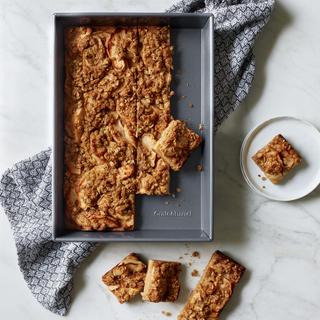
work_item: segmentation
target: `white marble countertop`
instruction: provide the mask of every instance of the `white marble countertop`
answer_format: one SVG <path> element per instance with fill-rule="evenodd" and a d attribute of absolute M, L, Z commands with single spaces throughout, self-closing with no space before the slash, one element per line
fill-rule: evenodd
<path fill-rule="evenodd" d="M 214 250 L 218 249 L 228 252 L 249 269 L 231 301 L 226 308 L 221 319 L 297 320 L 320 319 L 320 188 L 304 199 L 290 203 L 283 203 L 266 200 L 250 191 L 241 175 L 239 167 L 239 150 L 243 138 L 250 128 L 268 118 L 278 115 L 290 115 L 309 120 L 320 128 L 320 45 L 319 20 L 320 1 L 283 0 L 277 4 L 271 21 L 256 44 L 257 71 L 253 87 L 246 101 L 221 127 L 216 137 L 216 191 L 215 242 L 203 244 L 154 244 L 150 243 L 130 244 L 111 244 L 102 246 L 81 266 L 75 278 L 74 300 L 67 319 L 85 319 L 134 320 L 163 319 L 162 310 L 171 311 L 173 320 L 185 301 L 188 290 L 194 286 L 198 279 L 190 276 L 192 269 L 202 270 Z M 51 76 L 49 66 L 52 13 L 67 11 L 162 11 L 171 4 L 172 0 L 149 1 L 145 0 L 76 0 L 47 0 L 0 0 L 0 172 L 17 161 L 46 148 L 51 142 L 50 97 Z M 150 258 L 175 259 L 196 249 L 201 253 L 201 258 L 189 268 L 190 257 L 185 255 L 186 270 L 182 276 L 184 289 L 178 303 L 151 304 L 136 302 L 120 306 L 101 283 L 100 276 L 129 252 L 134 251 Z M 9 224 L 1 208 L 0 221 L 0 311 L 1 319 L 59 319 L 57 315 L 52 314 L 37 303 L 27 288 L 18 268 L 15 247 Z"/>

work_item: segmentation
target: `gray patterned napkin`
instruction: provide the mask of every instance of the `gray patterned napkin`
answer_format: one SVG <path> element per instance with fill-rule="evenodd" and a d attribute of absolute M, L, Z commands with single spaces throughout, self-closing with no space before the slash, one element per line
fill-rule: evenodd
<path fill-rule="evenodd" d="M 17 249 L 18 261 L 21 271 L 28 286 L 35 297 L 44 307 L 57 314 L 65 315 L 70 307 L 73 274 L 83 259 L 87 257 L 95 248 L 95 244 L 82 242 L 52 242 L 51 203 L 51 150 L 49 149 L 17 164 L 12 168 L 6 171 L 3 175 L 0 182 L 0 201 L 12 227 Z M 252 49 L 256 36 L 267 22 L 275 0 L 188 0 L 181 1 L 170 8 L 168 12 L 212 12 L 214 16 L 215 36 L 215 124 L 219 125 L 243 100 L 247 94 L 252 82 L 255 68 Z"/>
<path fill-rule="evenodd" d="M 0 183 L 0 201 L 11 224 L 17 249 L 19 267 L 29 288 L 37 300 L 46 308 L 55 313 L 65 315 L 69 307 L 72 287 L 72 278 L 74 271 L 84 258 L 88 256 L 94 248 L 94 244 L 83 242 L 52 242 L 51 202 L 51 183 L 52 169 L 50 157 L 52 151 L 48 149 L 47 151 L 43 151 L 29 159 L 18 163 L 11 169 L 7 170 L 2 177 Z"/>
<path fill-rule="evenodd" d="M 214 65 L 215 69 L 214 86 L 215 95 L 214 99 L 215 111 L 215 129 L 228 117 L 231 112 L 237 108 L 247 95 L 252 83 L 255 69 L 255 63 L 252 51 L 256 37 L 267 22 L 273 9 L 274 0 L 182 0 L 170 8 L 168 12 L 180 12 L 184 13 L 193 12 L 208 12 L 212 13 L 214 17 L 215 40 L 215 50 Z"/>

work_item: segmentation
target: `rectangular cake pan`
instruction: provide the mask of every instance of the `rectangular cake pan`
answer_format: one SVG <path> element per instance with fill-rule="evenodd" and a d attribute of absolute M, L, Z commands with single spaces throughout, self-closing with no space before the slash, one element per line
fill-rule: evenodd
<path fill-rule="evenodd" d="M 213 149 L 214 115 L 213 94 L 214 43 L 213 18 L 211 14 L 123 13 L 60 13 L 54 15 L 54 130 L 53 153 L 53 238 L 57 241 L 93 241 L 100 242 L 123 241 L 131 242 L 136 241 L 211 241 L 213 237 L 213 210 L 214 174 Z M 64 222 L 64 198 L 63 194 L 64 162 L 63 158 L 64 148 L 64 119 L 63 115 L 64 101 L 64 27 L 82 25 L 113 25 L 117 26 L 134 25 L 170 25 L 172 43 L 174 49 L 172 90 L 176 93 L 172 99 L 172 114 L 174 118 L 186 121 L 191 128 L 202 135 L 204 139 L 203 145 L 194 152 L 180 172 L 171 172 L 171 196 L 137 196 L 136 203 L 136 222 L 134 231 L 118 232 L 73 231 L 66 228 Z M 203 171 L 196 170 L 198 165 L 203 166 Z M 200 123 L 204 129 L 199 130 Z"/>

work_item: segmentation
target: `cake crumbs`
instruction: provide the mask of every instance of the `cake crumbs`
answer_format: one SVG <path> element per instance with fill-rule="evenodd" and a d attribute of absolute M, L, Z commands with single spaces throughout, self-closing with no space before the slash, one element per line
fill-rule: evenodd
<path fill-rule="evenodd" d="M 189 262 L 188 265 L 191 266 L 192 266 L 192 262 Z"/>
<path fill-rule="evenodd" d="M 264 189 L 267 187 L 263 186 L 261 187 Z"/>
<path fill-rule="evenodd" d="M 200 123 L 199 126 L 199 130 L 204 130 L 204 124 Z"/>
<path fill-rule="evenodd" d="M 262 180 L 265 181 L 268 179 L 266 177 L 262 177 Z"/>
<path fill-rule="evenodd" d="M 170 315 L 171 317 L 172 313 L 167 311 L 162 311 L 162 314 L 169 317 Z"/>
<path fill-rule="evenodd" d="M 261 178 L 261 176 L 262 175 L 258 174 L 258 177 Z"/>
<path fill-rule="evenodd" d="M 203 171 L 203 166 L 199 164 L 199 166 L 198 164 L 196 168 L 197 170 L 199 172 Z"/>
<path fill-rule="evenodd" d="M 188 253 L 184 253 L 184 255 L 190 255 Z"/>
<path fill-rule="evenodd" d="M 192 257 L 195 257 L 200 258 L 200 253 L 198 251 L 194 251 L 193 253 L 192 251 Z"/>
<path fill-rule="evenodd" d="M 176 192 L 180 193 L 181 192 L 181 188 L 177 187 L 176 190 Z"/>
<path fill-rule="evenodd" d="M 180 255 L 179 260 L 182 260 L 184 258 L 181 256 Z"/>
<path fill-rule="evenodd" d="M 198 270 L 194 269 L 191 273 L 192 277 L 198 277 L 199 275 L 199 274 Z"/>
<path fill-rule="evenodd" d="M 189 102 L 188 104 L 189 108 L 193 108 L 193 103 Z"/>

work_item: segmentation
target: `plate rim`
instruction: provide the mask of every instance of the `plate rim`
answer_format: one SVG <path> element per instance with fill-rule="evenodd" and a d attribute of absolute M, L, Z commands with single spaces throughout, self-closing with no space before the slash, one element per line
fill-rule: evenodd
<path fill-rule="evenodd" d="M 295 120 L 299 122 L 303 123 L 308 126 L 316 132 L 320 136 L 320 130 L 309 121 L 292 116 L 276 116 L 262 122 L 253 127 L 247 134 L 244 139 L 241 146 L 240 153 L 240 168 L 244 179 L 252 190 L 258 194 L 268 199 L 276 201 L 284 202 L 288 202 L 300 199 L 305 197 L 314 191 L 320 184 L 320 177 L 318 183 L 305 193 L 301 195 L 288 198 L 274 197 L 264 193 L 253 185 L 244 168 L 244 150 L 251 136 L 256 132 L 267 125 L 271 122 L 280 120 L 285 119 Z"/>

